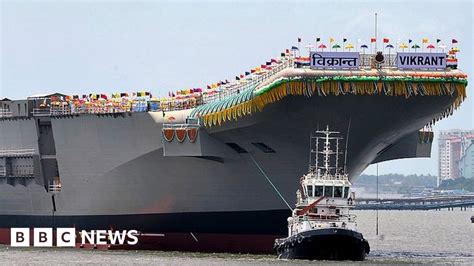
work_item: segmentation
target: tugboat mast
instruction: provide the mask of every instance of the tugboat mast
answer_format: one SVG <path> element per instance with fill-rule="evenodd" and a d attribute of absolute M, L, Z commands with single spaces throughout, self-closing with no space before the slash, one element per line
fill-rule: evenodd
<path fill-rule="evenodd" d="M 288 237 L 275 240 L 274 247 L 280 257 L 288 259 L 330 259 L 343 260 L 347 259 L 358 260 L 363 260 L 370 249 L 368 242 L 357 230 L 356 217 L 349 212 L 354 206 L 354 193 L 350 193 L 351 185 L 348 174 L 345 173 L 345 167 L 339 165 L 339 161 L 345 152 L 340 152 L 340 143 L 343 139 L 339 131 L 330 131 L 328 125 L 325 130 L 313 132 L 310 136 L 310 159 L 309 172 L 300 178 L 300 187 L 296 193 L 296 206 L 288 220 Z"/>
<path fill-rule="evenodd" d="M 339 132 L 329 130 L 329 126 L 324 130 L 318 130 L 314 132 L 314 135 L 311 135 L 312 143 L 314 143 L 314 147 L 310 153 L 311 159 L 309 169 L 311 171 L 316 170 L 318 176 L 322 174 L 327 177 L 334 175 L 339 178 L 341 168 L 339 165 L 339 156 L 343 154 L 339 150 L 339 143 L 342 137 L 338 137 Z M 319 144 L 321 141 L 323 145 L 321 152 Z M 323 154 L 322 159 L 317 155 Z"/>
<path fill-rule="evenodd" d="M 329 135 L 328 131 L 327 131 L 326 130 L 325 143 L 325 147 L 324 152 L 325 157 L 324 158 L 325 162 L 325 166 L 326 174 L 329 174 L 329 158 L 330 150 L 329 148 L 330 144 L 329 139 Z M 327 129 L 328 130 L 328 127 Z"/>

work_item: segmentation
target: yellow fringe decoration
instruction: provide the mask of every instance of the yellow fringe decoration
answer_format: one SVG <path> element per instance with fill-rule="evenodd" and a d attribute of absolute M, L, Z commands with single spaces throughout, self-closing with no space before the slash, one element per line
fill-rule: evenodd
<path fill-rule="evenodd" d="M 460 106 L 466 96 L 466 85 L 458 83 L 423 83 L 423 88 L 421 91 L 417 83 L 412 83 L 410 92 L 410 86 L 404 82 L 385 82 L 385 92 L 383 82 L 365 82 L 342 82 L 342 92 L 339 86 L 339 82 L 335 81 L 328 81 L 319 83 L 312 81 L 291 81 L 279 85 L 269 91 L 257 96 L 250 100 L 239 104 L 218 112 L 208 114 L 201 116 L 204 126 L 211 127 L 215 125 L 220 125 L 226 121 L 236 120 L 240 117 L 250 115 L 257 111 L 261 111 L 269 104 L 276 102 L 289 95 L 310 97 L 313 95 L 319 95 L 318 88 L 321 96 L 332 95 L 336 96 L 347 93 L 358 95 L 365 95 L 384 94 L 388 96 L 398 96 L 408 98 L 413 95 L 436 96 L 456 94 L 456 98 L 452 105 L 438 117 L 434 119 L 432 124 L 442 118 L 447 116 Z M 352 86 L 352 91 L 349 90 Z"/>

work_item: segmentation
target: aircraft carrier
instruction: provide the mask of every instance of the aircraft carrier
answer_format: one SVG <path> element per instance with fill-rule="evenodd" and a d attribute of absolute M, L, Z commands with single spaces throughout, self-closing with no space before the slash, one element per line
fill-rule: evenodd
<path fill-rule="evenodd" d="M 316 58 L 312 51 L 310 57 L 297 57 L 287 51 L 281 56 L 240 76 L 233 82 L 220 82 L 198 93 L 198 99 L 189 105 L 174 104 L 171 98 L 152 108 L 150 98 L 143 109 L 131 109 L 78 108 L 72 104 L 76 98 L 58 94 L 35 95 L 25 100 L 0 100 L 0 243 L 8 244 L 11 227 L 74 227 L 79 230 L 115 229 L 136 229 L 143 234 L 139 243 L 142 247 L 169 250 L 232 252 L 271 252 L 274 239 L 286 235 L 286 220 L 290 211 L 266 178 L 265 174 L 284 198 L 293 202 L 299 177 L 307 171 L 310 132 L 327 126 L 345 135 L 346 173 L 355 178 L 371 163 L 403 158 L 430 157 L 433 134 L 428 128 L 436 121 L 448 116 L 459 106 L 466 96 L 467 76 L 459 70 L 444 65 L 438 69 L 408 69 L 397 66 L 395 55 L 356 54 L 357 65 L 355 69 L 348 61 L 348 68 L 314 67 Z M 321 53 L 316 56 L 325 56 L 334 63 L 334 55 Z M 122 93 L 119 99 L 133 99 Z M 53 105 L 56 100 L 64 104 Z"/>

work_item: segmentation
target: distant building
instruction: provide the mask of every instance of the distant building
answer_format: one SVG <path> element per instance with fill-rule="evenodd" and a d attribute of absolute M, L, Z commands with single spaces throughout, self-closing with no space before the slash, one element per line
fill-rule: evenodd
<path fill-rule="evenodd" d="M 468 147 L 465 152 L 464 156 L 458 161 L 458 166 L 460 173 L 461 176 L 467 178 L 474 178 L 474 140 Z"/>
<path fill-rule="evenodd" d="M 438 186 L 443 180 L 459 178 L 462 175 L 459 166 L 460 166 L 459 162 L 464 156 L 467 150 L 471 145 L 474 140 L 474 130 L 450 130 L 448 131 L 441 131 L 439 139 L 439 160 L 438 165 L 439 169 L 438 180 Z"/>

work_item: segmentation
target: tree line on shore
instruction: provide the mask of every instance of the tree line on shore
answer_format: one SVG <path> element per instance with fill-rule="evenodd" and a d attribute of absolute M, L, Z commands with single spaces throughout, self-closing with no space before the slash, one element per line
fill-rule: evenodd
<path fill-rule="evenodd" d="M 437 176 L 431 175 L 419 175 L 385 174 L 383 175 L 379 175 L 378 180 L 379 188 L 379 192 L 384 193 L 388 193 L 409 194 L 415 189 L 432 188 L 436 188 L 442 190 L 464 190 L 470 192 L 474 192 L 474 179 L 461 177 L 456 179 L 443 180 L 438 188 L 437 187 Z M 377 175 L 365 175 L 363 174 L 356 178 L 354 184 L 355 187 L 363 187 L 367 193 L 375 193 L 377 184 Z"/>

